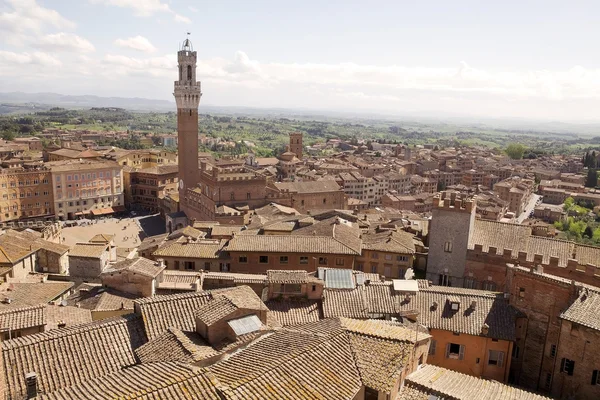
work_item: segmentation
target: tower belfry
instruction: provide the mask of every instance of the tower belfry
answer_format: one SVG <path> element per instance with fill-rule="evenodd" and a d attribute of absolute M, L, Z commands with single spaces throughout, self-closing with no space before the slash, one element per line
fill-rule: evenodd
<path fill-rule="evenodd" d="M 187 188 L 192 188 L 197 185 L 199 177 L 198 152 L 198 111 L 201 95 L 201 83 L 196 80 L 197 53 L 193 49 L 191 41 L 187 37 L 178 51 L 178 66 L 179 80 L 174 82 L 174 93 L 177 109 L 178 151 L 179 183 L 180 203 L 185 204 L 185 193 Z"/>

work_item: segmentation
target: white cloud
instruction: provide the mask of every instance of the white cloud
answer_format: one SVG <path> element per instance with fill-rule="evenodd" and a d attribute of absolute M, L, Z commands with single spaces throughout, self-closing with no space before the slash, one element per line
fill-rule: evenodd
<path fill-rule="evenodd" d="M 155 46 L 146 38 L 142 36 L 138 35 L 139 36 L 132 37 L 125 39 L 120 39 L 115 40 L 115 45 L 121 47 L 135 50 L 147 53 L 151 53 L 157 50 Z"/>
<path fill-rule="evenodd" d="M 61 61 L 49 54 L 42 52 L 36 52 L 30 53 L 26 52 L 22 53 L 18 53 L 0 50 L 0 61 L 1 59 L 0 67 L 6 67 L 13 66 L 20 69 L 24 66 L 34 65 L 48 67 L 57 67 L 62 65 Z"/>
<path fill-rule="evenodd" d="M 87 40 L 77 35 L 68 33 L 60 32 L 60 33 L 44 35 L 33 44 L 37 47 L 47 50 L 59 52 L 63 51 L 72 52 L 91 52 L 95 51 L 95 46 Z"/>
<path fill-rule="evenodd" d="M 224 105 L 245 105 L 261 107 L 297 107 L 354 110 L 360 109 L 384 112 L 441 112 L 466 115 L 509 116 L 568 119 L 593 115 L 600 104 L 600 69 L 591 69 L 579 66 L 564 70 L 497 70 L 477 68 L 464 62 L 454 66 L 436 68 L 420 67 L 360 65 L 352 63 L 330 64 L 298 63 L 263 63 L 238 50 L 230 59 L 216 58 L 198 60 L 197 76 L 203 83 L 204 103 Z M 177 78 L 177 61 L 175 53 L 163 55 L 133 57 L 111 54 L 89 56 L 79 53 L 67 54 L 59 60 L 45 52 L 25 53 L 4 52 L 0 52 L 0 85 L 18 85 L 3 77 L 26 75 L 27 79 L 52 74 L 52 79 L 37 79 L 46 85 L 44 90 L 59 91 L 51 86 L 60 81 L 65 91 L 78 90 L 83 85 L 91 89 L 89 94 L 108 93 L 129 97 L 171 98 L 173 81 Z M 42 90 L 40 85 L 28 87 L 22 82 L 23 90 Z M 130 38 L 122 41 L 131 45 Z M 61 61 L 65 68 L 53 68 L 61 65 Z"/>
<path fill-rule="evenodd" d="M 196 13 L 199 11 L 196 7 L 190 5 L 189 7 L 188 5 L 188 9 L 193 12 Z"/>
<path fill-rule="evenodd" d="M 108 5 L 132 9 L 135 15 L 141 17 L 148 17 L 158 13 L 167 13 L 173 15 L 176 22 L 191 23 L 190 19 L 175 12 L 171 9 L 169 5 L 158 0 L 90 0 L 91 3 Z"/>
<path fill-rule="evenodd" d="M 57 11 L 40 6 L 35 0 L 5 0 L 10 7 L 9 11 L 0 12 L 0 38 L 6 42 L 15 45 L 20 45 L 33 35 L 39 34 L 46 28 L 51 27 L 60 29 L 71 30 L 75 28 L 76 24 L 72 21 L 60 15 Z"/>

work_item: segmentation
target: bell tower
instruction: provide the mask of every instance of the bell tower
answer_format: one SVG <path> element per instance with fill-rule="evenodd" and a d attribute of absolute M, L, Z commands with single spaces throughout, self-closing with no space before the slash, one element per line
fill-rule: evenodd
<path fill-rule="evenodd" d="M 198 111 L 201 95 L 201 83 L 196 80 L 196 72 L 197 54 L 188 38 L 183 43 L 178 53 L 178 72 L 179 80 L 174 82 L 174 94 L 177 107 L 177 111 L 179 190 L 181 205 L 185 204 L 185 193 L 187 188 L 192 188 L 197 185 L 199 178 L 198 151 Z"/>

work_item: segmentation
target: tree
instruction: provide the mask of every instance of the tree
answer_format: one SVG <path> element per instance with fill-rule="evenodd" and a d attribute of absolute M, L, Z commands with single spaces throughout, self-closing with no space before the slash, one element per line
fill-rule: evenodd
<path fill-rule="evenodd" d="M 9 141 L 10 141 L 14 140 L 16 136 L 14 132 L 10 131 L 3 131 L 1 135 L 2 139 Z"/>
<path fill-rule="evenodd" d="M 512 159 L 518 160 L 523 158 L 523 155 L 525 151 L 525 147 L 521 144 L 515 143 L 510 143 L 505 150 L 506 154 Z"/>
<path fill-rule="evenodd" d="M 588 171 L 586 180 L 585 185 L 587 187 L 592 187 L 592 188 L 597 186 L 598 179 L 597 174 L 597 170 L 593 168 L 589 168 Z"/>
<path fill-rule="evenodd" d="M 600 244 L 600 226 L 593 231 L 592 240 L 595 242 Z"/>
<path fill-rule="evenodd" d="M 563 207 L 564 211 L 568 211 L 567 212 L 571 209 L 572 209 L 575 204 L 573 197 L 567 197 L 569 198 L 565 199 Z"/>

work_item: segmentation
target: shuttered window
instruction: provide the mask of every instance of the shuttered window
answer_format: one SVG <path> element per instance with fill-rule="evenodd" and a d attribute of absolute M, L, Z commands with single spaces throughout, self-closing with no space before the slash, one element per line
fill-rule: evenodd
<path fill-rule="evenodd" d="M 430 346 L 429 348 L 429 352 L 428 354 L 433 356 L 434 354 L 435 356 L 437 341 L 435 340 L 431 340 Z"/>
<path fill-rule="evenodd" d="M 560 370 L 562 373 L 566 373 L 570 376 L 572 376 L 574 372 L 574 369 L 575 361 L 569 359 L 563 358 L 562 358 L 561 362 L 561 366 Z"/>
<path fill-rule="evenodd" d="M 489 350 L 488 361 L 488 365 L 495 365 L 499 367 L 503 367 L 504 356 L 504 352 L 493 350 Z"/>
<path fill-rule="evenodd" d="M 448 343 L 446 347 L 446 358 L 450 358 L 454 359 L 463 360 L 464 358 L 465 346 L 463 345 L 452 343 Z"/>

